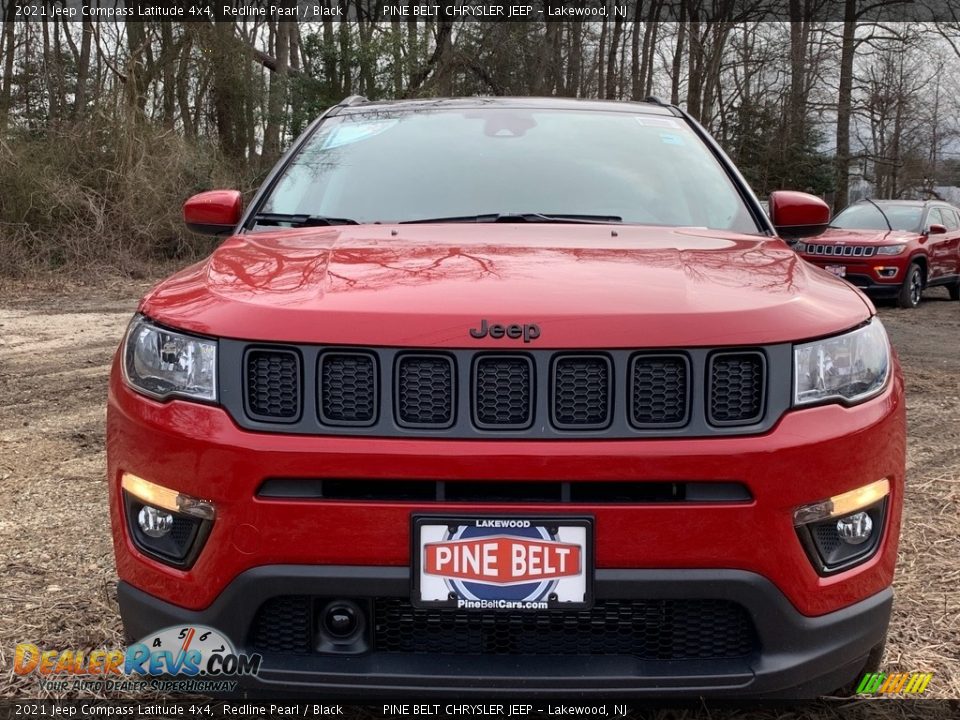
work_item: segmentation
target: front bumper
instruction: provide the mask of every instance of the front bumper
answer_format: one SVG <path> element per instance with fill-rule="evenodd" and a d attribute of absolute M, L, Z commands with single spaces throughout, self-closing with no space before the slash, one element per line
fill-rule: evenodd
<path fill-rule="evenodd" d="M 852 260 L 842 257 L 831 257 L 813 256 L 802 254 L 803 259 L 816 266 L 825 269 L 829 266 L 840 265 L 845 267 L 845 273 L 844 279 L 872 297 L 888 299 L 895 297 L 899 292 L 905 276 L 903 262 L 899 257 L 871 258 L 871 262 L 860 260 Z M 882 266 L 886 268 L 895 268 L 896 272 L 891 276 L 884 277 L 877 272 L 877 266 Z"/>
<path fill-rule="evenodd" d="M 576 698 L 710 697 L 807 698 L 829 693 L 855 680 L 871 650 L 884 641 L 891 610 L 892 591 L 888 588 L 846 608 L 818 617 L 802 616 L 771 582 L 754 573 L 732 570 L 598 570 L 596 580 L 596 602 L 613 599 L 727 600 L 745 608 L 756 630 L 757 646 L 744 656 L 719 660 L 659 660 L 626 655 L 512 655 L 488 656 L 394 652 L 377 647 L 375 638 L 370 652 L 352 656 L 273 652 L 259 647 L 251 629 L 264 602 L 279 595 L 316 595 L 354 599 L 408 597 L 410 584 L 408 568 L 305 566 L 264 566 L 244 572 L 231 582 L 211 606 L 201 611 L 188 611 L 121 582 L 117 591 L 126 632 L 138 639 L 167 626 L 199 624 L 215 627 L 232 639 L 238 651 L 262 653 L 260 674 L 240 680 L 243 692 L 276 696 L 307 691 L 317 696 L 365 701 L 403 696 L 466 698 L 488 698 L 495 687 L 497 696 Z M 370 634 L 376 633 L 377 618 L 370 620 Z M 300 628 L 312 636 L 313 628 Z"/>

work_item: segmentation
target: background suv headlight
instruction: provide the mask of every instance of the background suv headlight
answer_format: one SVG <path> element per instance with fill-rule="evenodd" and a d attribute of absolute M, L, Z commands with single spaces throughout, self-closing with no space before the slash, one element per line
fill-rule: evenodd
<path fill-rule="evenodd" d="M 151 397 L 163 400 L 173 395 L 206 401 L 217 401 L 216 369 L 217 365 L 217 344 L 215 340 L 197 337 L 169 330 L 155 325 L 142 315 L 137 315 L 132 320 L 125 339 L 123 351 L 123 374 L 127 383 L 136 390 Z"/>
<path fill-rule="evenodd" d="M 875 318 L 870 322 L 848 333 L 794 346 L 794 405 L 804 405 L 833 400 L 850 404 L 868 399 L 882 391 L 886 384 L 891 364 L 891 349 L 885 330 L 879 319 Z"/>
<path fill-rule="evenodd" d="M 903 251 L 906 246 L 905 244 L 896 244 L 898 245 L 881 246 L 877 248 L 876 255 L 896 255 Z"/>

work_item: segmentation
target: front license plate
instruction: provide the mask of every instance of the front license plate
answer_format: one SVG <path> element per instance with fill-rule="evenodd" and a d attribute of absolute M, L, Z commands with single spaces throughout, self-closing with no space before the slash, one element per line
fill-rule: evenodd
<path fill-rule="evenodd" d="M 547 518 L 530 516 L 450 517 L 414 516 L 413 521 L 413 574 L 412 603 L 418 607 L 441 607 L 471 610 L 518 610 L 581 609 L 591 607 L 593 571 L 592 542 L 592 520 L 583 518 Z"/>
<path fill-rule="evenodd" d="M 842 265 L 828 265 L 824 267 L 827 271 L 832 273 L 838 277 L 844 278 L 846 274 L 846 267 Z"/>

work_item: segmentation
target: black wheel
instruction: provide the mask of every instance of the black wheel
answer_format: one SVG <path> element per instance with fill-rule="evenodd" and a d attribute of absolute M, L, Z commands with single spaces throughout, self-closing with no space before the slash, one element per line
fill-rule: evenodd
<path fill-rule="evenodd" d="M 923 287 L 923 274 L 922 270 L 918 264 L 913 263 L 908 268 L 906 277 L 898 295 L 898 307 L 910 309 L 915 308 L 920 303 Z"/>
<path fill-rule="evenodd" d="M 956 301 L 960 300 L 960 280 L 956 283 L 948 286 L 949 296 L 951 300 Z"/>

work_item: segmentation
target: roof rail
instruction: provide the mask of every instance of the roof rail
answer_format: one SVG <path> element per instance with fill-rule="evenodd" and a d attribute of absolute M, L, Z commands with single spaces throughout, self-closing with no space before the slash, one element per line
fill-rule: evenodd
<path fill-rule="evenodd" d="M 369 102 L 367 98 L 361 95 L 351 95 L 344 99 L 338 104 L 341 106 L 351 106 L 363 103 Z"/>
<path fill-rule="evenodd" d="M 662 105 L 666 105 L 660 98 L 656 96 L 650 95 L 645 98 L 645 102 L 653 104 Z"/>

